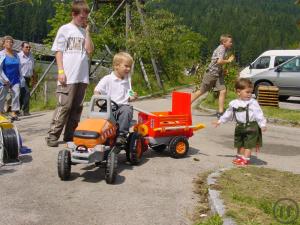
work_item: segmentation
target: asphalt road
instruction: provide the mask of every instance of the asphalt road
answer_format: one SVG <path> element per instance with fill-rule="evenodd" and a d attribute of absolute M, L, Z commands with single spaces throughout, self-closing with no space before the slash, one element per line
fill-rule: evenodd
<path fill-rule="evenodd" d="M 208 113 L 200 112 L 193 116 L 194 123 L 201 122 L 206 124 L 207 128 L 197 132 L 195 136 L 190 139 L 191 148 L 188 157 L 181 159 L 173 159 L 166 153 L 160 155 L 148 149 L 141 164 L 134 167 L 126 163 L 124 153 L 120 154 L 119 174 L 115 185 L 108 185 L 104 180 L 104 169 L 99 167 L 79 165 L 72 167 L 72 176 L 70 181 L 63 182 L 58 178 L 56 166 L 58 151 L 64 147 L 64 143 L 57 148 L 46 147 L 44 138 L 49 127 L 52 112 L 43 112 L 27 117 L 16 123 L 24 140 L 25 145 L 33 149 L 32 155 L 22 156 L 23 165 L 15 166 L 7 166 L 0 168 L 0 225 L 39 225 L 78 224 L 91 225 L 95 224 L 108 225 L 180 225 L 192 223 L 189 219 L 193 213 L 197 200 L 193 190 L 193 182 L 198 173 L 223 167 L 231 166 L 231 160 L 235 153 L 233 149 L 233 134 L 234 124 L 230 123 L 216 129 L 210 123 L 216 118 Z M 268 130 L 264 135 L 264 146 L 259 154 L 252 159 L 252 163 L 259 166 L 263 166 L 300 173 L 300 149 L 299 145 L 300 129 L 297 128 L 269 125 Z M 137 107 L 150 111 L 159 111 L 171 109 L 171 98 L 167 97 L 136 102 Z"/>

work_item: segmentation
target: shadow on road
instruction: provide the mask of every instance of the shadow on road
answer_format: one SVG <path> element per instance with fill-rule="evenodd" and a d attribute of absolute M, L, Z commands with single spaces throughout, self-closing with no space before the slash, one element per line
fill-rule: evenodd
<path fill-rule="evenodd" d="M 31 155 L 21 155 L 19 158 L 22 163 L 28 163 L 32 162 L 33 159 Z"/>
<path fill-rule="evenodd" d="M 261 149 L 260 150 L 262 153 L 274 155 L 283 156 L 295 156 L 300 155 L 300 150 L 299 146 L 288 145 L 282 144 L 274 144 L 266 142 L 265 141 Z M 233 148 L 234 142 L 233 144 L 232 136 L 230 135 L 222 135 L 220 139 L 220 140 L 224 139 L 222 140 L 224 141 L 217 141 L 215 142 L 227 148 Z"/>
<path fill-rule="evenodd" d="M 159 157 L 171 157 L 171 155 L 167 149 L 161 152 L 157 152 L 157 151 L 151 149 L 151 148 L 147 148 L 149 149 L 144 153 L 143 158 L 143 160 L 148 159 Z M 203 155 L 208 156 L 207 154 L 201 153 L 200 154 L 200 150 L 192 147 L 190 147 L 188 152 L 186 156 L 183 158 L 189 158 L 194 156 L 195 155 Z"/>
<path fill-rule="evenodd" d="M 34 118 L 37 118 L 45 115 L 47 113 L 40 113 L 38 114 L 32 114 L 29 116 L 20 116 L 21 121 L 22 120 L 26 120 Z"/>
<path fill-rule="evenodd" d="M 73 181 L 79 178 L 83 178 L 83 182 L 96 183 L 101 182 L 105 180 L 105 164 L 96 165 L 94 164 L 90 164 L 80 169 L 85 172 L 82 173 L 74 172 L 71 173 L 71 178 L 67 181 Z M 119 157 L 118 163 L 116 181 L 115 179 L 114 185 L 118 185 L 124 183 L 126 179 L 125 178 L 125 177 L 121 175 L 122 171 L 127 170 L 132 170 L 134 166 L 133 166 L 126 161 L 126 157 L 124 153 L 120 153 L 118 159 Z M 137 166 L 141 166 L 149 160 L 143 158 L 142 162 Z"/>
<path fill-rule="evenodd" d="M 0 169 L 0 176 L 3 175 L 12 173 L 16 171 L 15 169 L 7 169 L 3 167 L 1 168 Z"/>
<path fill-rule="evenodd" d="M 149 148 L 144 154 L 139 164 L 137 165 L 132 165 L 128 162 L 126 158 L 126 154 L 123 152 L 120 153 L 118 159 L 118 164 L 116 181 L 115 181 L 114 185 L 118 185 L 124 183 L 126 179 L 125 177 L 121 175 L 122 171 L 128 170 L 132 170 L 136 167 L 138 167 L 142 166 L 151 160 L 151 158 L 162 157 L 171 157 L 167 150 L 161 153 L 158 153 L 154 151 Z M 96 183 L 101 182 L 105 180 L 105 164 L 96 165 L 94 164 L 89 164 L 79 170 L 83 171 L 82 173 L 76 172 L 72 172 L 70 177 L 68 181 L 73 181 L 79 178 L 83 178 L 83 182 Z M 207 154 L 201 153 L 199 153 L 199 150 L 194 148 L 190 148 L 188 154 L 185 158 L 193 157 L 193 155 L 199 155 L 199 154 L 207 156 Z M 76 165 L 72 166 L 76 167 Z"/>
<path fill-rule="evenodd" d="M 257 156 L 252 155 L 251 157 L 250 164 L 253 165 L 262 165 L 260 166 L 264 165 L 266 165 L 269 164 L 265 161 L 258 158 L 257 157 Z"/>
<path fill-rule="evenodd" d="M 280 144 L 269 144 L 267 143 L 263 145 L 262 153 L 269 154 L 281 156 L 295 156 L 300 155 L 300 149 L 298 145 L 296 148 L 296 146 Z"/>
<path fill-rule="evenodd" d="M 253 165 L 265 165 L 269 164 L 267 162 L 260 159 L 258 157 L 254 155 L 252 155 L 250 160 L 250 164 Z M 229 154 L 230 155 L 216 155 L 219 157 L 223 157 L 230 158 L 234 159 L 236 156 L 237 155 L 233 155 Z"/>

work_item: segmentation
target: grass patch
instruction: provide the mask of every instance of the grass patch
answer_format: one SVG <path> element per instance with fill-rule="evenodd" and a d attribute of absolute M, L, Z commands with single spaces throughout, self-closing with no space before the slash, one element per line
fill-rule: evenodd
<path fill-rule="evenodd" d="M 208 199 L 208 188 L 207 179 L 208 175 L 212 172 L 207 172 L 205 173 L 199 174 L 197 179 L 194 182 L 195 186 L 194 191 L 197 194 L 198 198 L 198 203 L 193 217 L 192 220 L 195 221 L 194 225 L 222 225 L 223 223 L 222 219 L 221 217 L 217 215 L 213 215 L 210 210 Z M 208 215 L 203 217 L 201 215 Z"/>
<path fill-rule="evenodd" d="M 277 225 L 282 224 L 276 221 L 273 215 L 273 208 L 275 203 L 281 198 L 291 198 L 299 204 L 300 200 L 300 175 L 294 174 L 287 172 L 283 172 L 271 169 L 254 167 L 249 166 L 245 168 L 236 168 L 224 172 L 218 180 L 218 186 L 221 191 L 221 195 L 225 202 L 227 213 L 227 215 L 231 217 L 240 225 Z M 289 224 L 300 225 L 300 217 L 295 222 Z"/>
<path fill-rule="evenodd" d="M 295 125 L 299 124 L 300 119 L 300 115 L 299 111 L 295 110 L 284 109 L 273 107 L 263 106 L 262 109 L 264 113 L 265 117 L 270 118 L 285 120 L 286 120 L 295 124 Z M 217 96 L 213 93 L 209 93 L 206 99 L 201 102 L 201 105 L 208 108 L 217 109 L 218 107 L 218 101 Z M 231 91 L 227 95 L 225 103 L 225 106 L 228 106 L 229 102 L 237 97 L 235 93 Z"/>
<path fill-rule="evenodd" d="M 216 215 L 213 216 L 201 222 L 198 222 L 194 224 L 196 225 L 222 225 L 223 223 L 222 218 L 220 216 Z"/>

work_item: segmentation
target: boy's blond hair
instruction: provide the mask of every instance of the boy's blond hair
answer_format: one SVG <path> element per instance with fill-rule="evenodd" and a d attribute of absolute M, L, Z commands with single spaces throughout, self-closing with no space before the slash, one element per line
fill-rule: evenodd
<path fill-rule="evenodd" d="M 75 16 L 80 14 L 80 13 L 84 12 L 88 14 L 89 14 L 90 10 L 88 5 L 85 0 L 74 0 L 72 4 L 72 14 L 73 12 Z"/>
<path fill-rule="evenodd" d="M 226 40 L 231 39 L 232 39 L 232 35 L 228 34 L 222 34 L 220 37 L 220 43 L 223 44 Z"/>
<path fill-rule="evenodd" d="M 133 58 L 132 57 L 129 53 L 125 52 L 120 52 L 116 54 L 115 54 L 113 58 L 113 67 L 114 67 L 120 64 L 125 60 L 128 60 L 132 66 L 133 62 Z"/>
<path fill-rule="evenodd" d="M 252 82 L 249 79 L 245 78 L 241 78 L 237 80 L 235 84 L 235 88 L 236 92 L 238 90 L 243 90 L 247 88 L 252 88 L 254 87 Z"/>

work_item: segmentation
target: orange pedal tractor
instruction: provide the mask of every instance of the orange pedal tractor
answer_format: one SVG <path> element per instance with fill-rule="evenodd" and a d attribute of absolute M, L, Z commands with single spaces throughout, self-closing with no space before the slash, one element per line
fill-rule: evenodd
<path fill-rule="evenodd" d="M 95 95 L 91 99 L 89 107 L 88 118 L 80 122 L 74 133 L 72 146 L 67 149 L 61 150 L 58 155 L 58 175 L 63 180 L 69 179 L 71 172 L 71 166 L 77 164 L 85 164 L 96 163 L 96 165 L 105 164 L 105 181 L 110 184 L 114 182 L 116 176 L 116 172 L 118 159 L 118 154 L 120 150 L 115 143 L 118 130 L 117 123 L 112 112 L 118 109 L 118 105 L 107 96 Z"/>
<path fill-rule="evenodd" d="M 135 110 L 139 111 L 138 118 L 138 123 L 135 125 L 134 130 L 139 137 L 140 142 L 143 143 L 142 149 L 145 149 L 149 147 L 156 151 L 161 152 L 168 148 L 171 155 L 175 158 L 179 158 L 183 157 L 188 153 L 189 147 L 188 139 L 193 136 L 194 132 L 198 130 L 202 129 L 206 126 L 200 123 L 196 125 L 192 125 L 191 104 L 191 96 L 189 93 L 177 92 L 172 92 L 172 111 L 164 112 L 146 112 L 143 110 L 135 108 Z"/>

